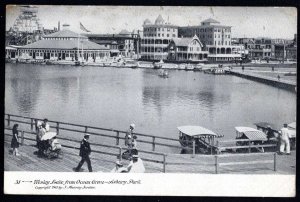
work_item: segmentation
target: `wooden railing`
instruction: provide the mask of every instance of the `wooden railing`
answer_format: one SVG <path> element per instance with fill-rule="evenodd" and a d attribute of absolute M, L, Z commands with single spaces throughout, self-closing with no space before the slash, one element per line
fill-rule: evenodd
<path fill-rule="evenodd" d="M 122 147 L 96 143 L 91 143 L 92 148 L 104 147 L 106 148 L 115 149 L 119 151 L 116 153 L 109 151 L 101 151 L 97 149 L 93 149 L 92 152 L 107 155 L 114 156 L 118 157 L 121 162 L 122 160 L 122 155 L 123 151 L 127 149 L 127 148 Z M 166 156 L 168 156 L 164 153 L 153 152 L 149 151 L 139 150 L 139 153 L 143 154 L 144 153 L 158 156 L 162 156 L 162 160 L 155 160 L 147 158 L 143 158 L 143 161 L 157 163 L 162 164 L 163 168 L 162 167 L 162 172 L 166 172 Z M 32 131 L 18 130 L 21 135 L 20 140 L 20 144 L 24 146 L 24 140 L 33 141 L 31 142 L 36 142 L 35 135 L 36 137 L 36 133 Z M 78 143 L 76 144 L 71 144 L 73 145 L 67 144 L 61 144 L 63 148 L 67 148 L 79 150 L 80 148 L 75 146 L 75 145 L 79 145 L 80 141 L 68 138 L 60 137 L 60 136 L 56 139 L 67 141 L 74 143 Z M 11 127 L 5 127 L 5 130 L 11 130 Z M 7 136 L 13 136 L 9 133 L 3 133 Z M 31 135 L 29 136 L 25 136 L 25 134 Z"/>
<path fill-rule="evenodd" d="M 256 144 L 258 145 L 252 144 L 253 140 L 247 139 L 235 139 L 233 140 L 227 140 L 217 141 L 216 145 L 217 151 L 218 155 L 219 154 L 223 151 L 229 150 L 246 149 L 248 150 L 248 153 L 251 153 L 251 149 L 254 148 L 259 151 L 264 151 L 263 148 L 277 147 L 277 144 Z M 235 143 L 235 145 L 231 145 L 229 146 L 221 145 L 224 143 Z M 248 143 L 245 145 L 236 145 L 236 143 Z"/>
<path fill-rule="evenodd" d="M 115 139 L 115 145 L 120 145 L 120 139 L 124 139 L 126 138 L 119 136 L 123 133 L 125 137 L 126 131 L 121 130 L 104 128 L 71 123 L 55 121 L 48 120 L 52 129 L 55 129 L 57 134 L 62 130 L 73 132 L 84 133 L 88 133 L 92 135 L 105 137 Z M 132 133 L 138 136 L 138 142 L 152 145 L 152 151 L 156 151 L 156 146 L 160 146 L 176 148 L 181 149 L 182 147 L 178 145 L 179 143 L 178 139 L 172 138 L 163 137 L 138 133 Z M 43 120 L 40 118 L 35 118 L 29 117 L 10 114 L 5 114 L 5 121 L 7 121 L 7 126 L 11 126 L 11 122 L 21 123 L 25 124 L 30 125 L 31 130 L 34 131 L 36 126 L 37 122 Z M 80 130 L 72 128 L 68 128 L 68 126 L 79 127 Z M 103 134 L 103 132 L 111 132 L 116 135 L 108 134 Z M 172 142 L 173 144 L 166 143 L 162 141 Z M 90 131 L 92 130 L 97 130 L 97 132 Z M 18 120 L 21 118 L 23 120 Z"/>
<path fill-rule="evenodd" d="M 229 166 L 244 165 L 248 165 L 266 164 L 273 164 L 273 171 L 277 171 L 277 153 L 273 153 L 269 152 L 270 153 L 259 153 L 241 154 L 237 154 L 233 155 L 231 154 L 215 155 L 215 172 L 217 175 L 220 171 L 220 166 Z M 257 156 L 261 156 L 263 155 L 268 156 L 272 158 L 269 160 L 264 160 L 238 161 L 227 162 L 221 163 L 219 162 L 221 158 L 235 157 L 248 157 Z"/>

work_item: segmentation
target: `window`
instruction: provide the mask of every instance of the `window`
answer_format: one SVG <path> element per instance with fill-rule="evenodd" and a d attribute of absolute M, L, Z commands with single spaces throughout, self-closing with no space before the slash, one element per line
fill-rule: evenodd
<path fill-rule="evenodd" d="M 158 37 L 160 37 L 160 33 L 158 33 Z"/>
<path fill-rule="evenodd" d="M 157 28 L 158 31 L 160 31 L 160 28 Z"/>
<path fill-rule="evenodd" d="M 170 28 L 167 28 L 167 31 L 170 31 Z"/>
<path fill-rule="evenodd" d="M 162 37 L 164 37 L 164 34 L 162 34 Z"/>
<path fill-rule="evenodd" d="M 227 45 L 227 41 L 225 41 L 225 45 Z"/>
<path fill-rule="evenodd" d="M 167 37 L 169 37 L 169 34 L 167 34 Z"/>
<path fill-rule="evenodd" d="M 215 40 L 215 45 L 217 45 L 216 42 Z"/>
<path fill-rule="evenodd" d="M 200 49 L 201 48 L 197 47 L 197 51 L 200 51 Z"/>
<path fill-rule="evenodd" d="M 174 34 L 171 36 L 176 37 L 176 35 Z"/>
<path fill-rule="evenodd" d="M 218 38 L 220 38 L 220 34 L 219 33 Z"/>

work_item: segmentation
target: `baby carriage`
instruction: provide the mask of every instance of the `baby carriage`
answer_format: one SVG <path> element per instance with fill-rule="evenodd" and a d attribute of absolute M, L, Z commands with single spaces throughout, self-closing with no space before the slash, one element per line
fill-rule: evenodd
<path fill-rule="evenodd" d="M 62 146 L 61 145 L 58 141 L 56 137 L 56 133 L 54 132 L 47 132 L 41 139 L 41 143 L 40 148 L 41 146 L 40 150 L 44 156 L 50 159 L 51 158 L 58 158 L 61 151 Z"/>

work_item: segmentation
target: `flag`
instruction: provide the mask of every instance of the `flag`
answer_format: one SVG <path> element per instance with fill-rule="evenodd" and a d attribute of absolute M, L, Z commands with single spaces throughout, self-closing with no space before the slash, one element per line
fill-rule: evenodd
<path fill-rule="evenodd" d="M 86 32 L 91 32 L 85 28 L 80 21 L 80 29 Z"/>

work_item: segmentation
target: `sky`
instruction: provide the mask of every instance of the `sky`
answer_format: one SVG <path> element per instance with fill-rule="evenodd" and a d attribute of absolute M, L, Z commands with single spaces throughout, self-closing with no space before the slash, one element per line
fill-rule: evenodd
<path fill-rule="evenodd" d="M 119 33 L 123 28 L 129 31 L 138 30 L 142 30 L 142 26 L 145 19 L 149 19 L 153 23 L 160 13 L 165 21 L 169 21 L 172 24 L 180 26 L 195 25 L 199 25 L 204 19 L 211 18 L 218 20 L 223 25 L 232 26 L 232 37 L 266 37 L 292 39 L 297 32 L 297 9 L 292 7 L 225 7 L 169 6 L 153 6 L 149 7 L 143 6 L 52 6 L 40 5 L 37 15 L 45 29 L 52 29 L 58 26 L 58 20 L 61 25 L 65 23 L 70 24 L 70 29 L 76 32 L 80 32 L 79 21 L 89 30 L 94 34 Z M 6 30 L 8 30 L 13 24 L 20 12 L 19 7 L 10 5 L 6 9 Z"/>

